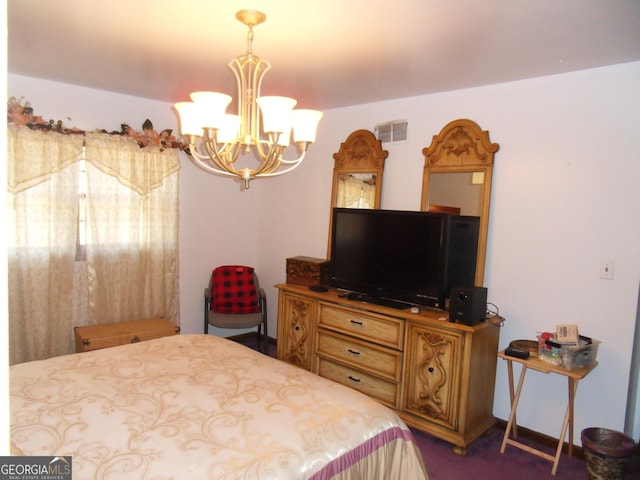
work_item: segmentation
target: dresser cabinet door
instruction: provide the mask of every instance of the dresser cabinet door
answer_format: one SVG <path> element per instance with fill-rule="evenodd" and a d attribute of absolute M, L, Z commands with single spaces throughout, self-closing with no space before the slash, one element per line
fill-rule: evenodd
<path fill-rule="evenodd" d="M 314 356 L 313 347 L 314 341 L 316 302 L 312 299 L 284 292 L 280 293 L 279 300 L 277 358 L 291 363 L 307 370 L 311 370 Z"/>
<path fill-rule="evenodd" d="M 408 328 L 408 340 L 405 355 L 406 359 L 404 381 L 405 394 L 402 407 L 406 412 L 452 430 L 457 431 L 460 405 L 460 383 L 463 336 L 454 330 L 436 329 L 409 323 Z"/>

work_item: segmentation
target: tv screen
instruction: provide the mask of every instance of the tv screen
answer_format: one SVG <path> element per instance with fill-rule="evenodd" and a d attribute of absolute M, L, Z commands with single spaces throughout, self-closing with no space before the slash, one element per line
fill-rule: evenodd
<path fill-rule="evenodd" d="M 456 255 L 454 259 L 450 246 L 452 242 L 452 226 L 462 222 L 478 225 L 477 217 L 458 217 L 454 222 L 451 215 L 438 213 L 425 212 L 335 208 L 333 214 L 331 247 L 330 282 L 331 286 L 360 294 L 361 299 L 375 303 L 381 303 L 398 308 L 407 308 L 413 305 L 443 308 L 445 299 L 449 292 L 448 278 L 452 275 L 448 266 L 462 264 L 462 269 L 473 270 L 460 275 L 458 271 L 453 277 L 462 284 L 472 285 L 475 274 L 475 251 L 477 247 L 477 227 L 472 261 L 468 255 Z M 464 248 L 469 242 L 462 242 L 456 249 Z"/>

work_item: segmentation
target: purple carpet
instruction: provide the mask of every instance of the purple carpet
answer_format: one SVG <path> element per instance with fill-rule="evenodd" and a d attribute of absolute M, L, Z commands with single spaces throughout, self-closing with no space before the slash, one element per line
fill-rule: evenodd
<path fill-rule="evenodd" d="M 555 476 L 551 476 L 552 462 L 543 459 L 507 444 L 504 454 L 499 453 L 504 432 L 494 428 L 489 435 L 481 437 L 470 445 L 466 456 L 458 456 L 452 453 L 450 444 L 417 430 L 413 430 L 415 440 L 423 454 L 424 461 L 431 480 L 521 480 L 553 478 L 560 480 L 579 480 L 588 478 L 584 460 L 569 457 L 565 454 L 562 455 Z M 555 453 L 537 445 L 536 448 L 551 454 Z"/>
<path fill-rule="evenodd" d="M 585 480 L 589 478 L 587 471 L 585 460 L 562 453 L 555 476 L 551 474 L 553 463 L 511 445 L 507 445 L 504 454 L 500 453 L 504 430 L 493 429 L 489 435 L 481 437 L 470 445 L 466 456 L 457 456 L 451 452 L 451 445 L 425 433 L 412 429 L 415 441 L 421 450 L 431 480 L 529 480 L 534 479 Z M 636 455 L 630 459 L 625 480 L 640 479 L 640 458 Z M 555 455 L 555 449 L 535 444 L 522 438 L 518 438 L 519 441 L 551 455 Z M 618 480 L 614 476 L 602 480 Z"/>

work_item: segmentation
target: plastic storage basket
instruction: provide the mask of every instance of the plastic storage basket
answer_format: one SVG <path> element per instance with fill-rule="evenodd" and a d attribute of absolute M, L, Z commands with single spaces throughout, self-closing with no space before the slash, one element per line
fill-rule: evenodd
<path fill-rule="evenodd" d="M 554 365 L 562 366 L 568 370 L 575 370 L 592 366 L 596 362 L 598 347 L 601 341 L 580 335 L 578 345 L 572 346 L 559 344 L 552 340 L 548 341 L 538 335 L 538 353 L 540 359 Z"/>
<path fill-rule="evenodd" d="M 600 341 L 587 337 L 581 335 L 579 338 L 579 344 L 576 346 L 561 346 L 559 354 L 562 366 L 568 370 L 574 370 L 589 367 L 596 363 L 598 348 Z"/>

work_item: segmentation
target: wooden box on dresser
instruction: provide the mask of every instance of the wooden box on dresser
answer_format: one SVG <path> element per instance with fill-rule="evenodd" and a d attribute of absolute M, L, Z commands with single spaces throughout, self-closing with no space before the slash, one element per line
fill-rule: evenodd
<path fill-rule="evenodd" d="M 490 321 L 470 326 L 449 322 L 447 312 L 433 309 L 422 309 L 418 314 L 339 297 L 335 288 L 325 292 L 310 291 L 306 286 L 282 284 L 275 286 L 279 289 L 277 358 L 365 393 L 397 411 L 409 426 L 436 436 L 454 445 L 453 452 L 460 455 L 466 454 L 468 445 L 491 428 L 496 421 L 492 415 L 499 334 L 499 327 Z"/>

